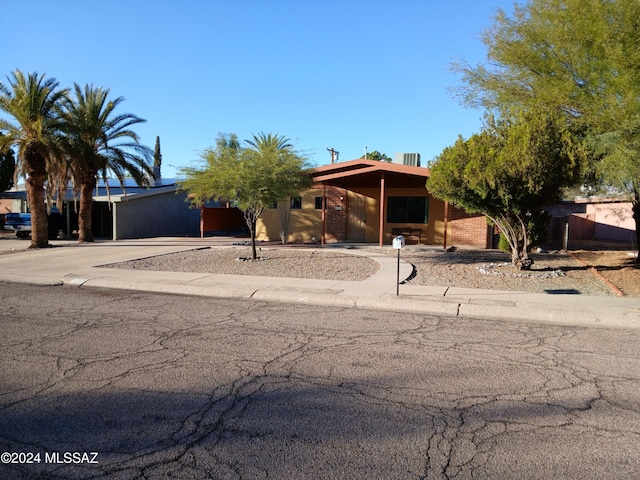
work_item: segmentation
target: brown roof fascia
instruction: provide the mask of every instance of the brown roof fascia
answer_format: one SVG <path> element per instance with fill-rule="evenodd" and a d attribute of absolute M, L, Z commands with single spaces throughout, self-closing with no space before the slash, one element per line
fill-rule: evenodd
<path fill-rule="evenodd" d="M 315 168 L 310 172 L 316 182 L 321 173 L 331 174 L 343 172 L 345 176 L 368 173 L 378 171 L 382 171 L 406 174 L 428 178 L 430 175 L 430 171 L 428 168 L 397 164 L 382 161 L 359 159 L 350 161 L 337 163 Z"/>
<path fill-rule="evenodd" d="M 321 171 L 332 170 L 339 169 L 337 170 L 356 168 L 360 168 L 361 165 L 373 166 L 381 162 L 371 160 L 359 159 L 349 161 L 339 162 L 318 167 L 315 168 L 314 171 Z"/>
<path fill-rule="evenodd" d="M 339 172 L 322 175 L 316 175 L 312 174 L 312 177 L 315 182 L 320 182 L 332 180 L 340 178 L 351 177 L 379 171 L 379 169 L 374 167 L 368 167 L 359 169 L 343 171 Z"/>

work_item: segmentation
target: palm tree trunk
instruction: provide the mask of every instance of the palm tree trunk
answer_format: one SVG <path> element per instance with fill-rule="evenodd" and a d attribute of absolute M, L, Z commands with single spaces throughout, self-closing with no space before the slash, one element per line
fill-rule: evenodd
<path fill-rule="evenodd" d="M 80 200 L 78 220 L 79 234 L 78 242 L 94 242 L 94 238 L 92 232 L 92 201 L 93 193 L 96 183 L 95 175 L 88 175 L 81 185 L 80 192 Z"/>
<path fill-rule="evenodd" d="M 46 177 L 46 161 L 38 152 L 28 147 L 25 157 L 25 161 L 27 174 L 27 193 L 31 216 L 32 229 L 31 236 L 31 244 L 29 248 L 45 248 L 49 246 L 48 239 L 48 221 L 45 200 L 44 182 Z"/>

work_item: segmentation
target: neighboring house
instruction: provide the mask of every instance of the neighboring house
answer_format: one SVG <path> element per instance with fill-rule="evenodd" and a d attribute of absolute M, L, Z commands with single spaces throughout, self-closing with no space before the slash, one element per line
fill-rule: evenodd
<path fill-rule="evenodd" d="M 20 192 L 14 189 L 4 192 L 0 192 L 0 215 L 3 215 L 7 213 L 22 213 L 26 212 L 26 192 L 22 191 Z"/>
<path fill-rule="evenodd" d="M 92 226 L 95 235 L 114 239 L 112 240 L 163 236 L 197 236 L 200 214 L 199 210 L 190 208 L 186 193 L 178 191 L 176 179 L 164 179 L 147 188 L 139 187 L 135 184 L 115 187 L 109 185 L 109 193 L 101 181 L 93 198 L 93 211 Z M 73 212 L 73 206 L 68 200 L 64 203 L 71 205 L 67 212 Z"/>
<path fill-rule="evenodd" d="M 21 194 L 17 194 L 13 192 L 0 192 L 0 229 L 4 229 L 4 221 L 6 213 L 21 213 L 25 211 L 25 207 L 26 203 L 25 196 Z"/>
<path fill-rule="evenodd" d="M 150 187 L 139 187 L 132 181 L 126 181 L 123 189 L 117 180 L 110 180 L 108 191 L 104 182 L 99 180 L 93 199 L 92 218 L 92 228 L 95 238 L 109 238 L 114 240 L 160 236 L 197 236 L 199 231 L 200 210 L 191 208 L 186 199 L 186 193 L 178 191 L 177 181 L 173 179 L 161 179 L 152 182 Z M 65 234 L 70 238 L 78 224 L 77 203 L 70 188 L 65 195 L 62 213 Z M 26 196 L 23 184 L 14 191 L 0 193 L 0 198 L 11 199 L 13 211 L 26 212 Z"/>
<path fill-rule="evenodd" d="M 617 199 L 593 197 L 565 201 L 549 206 L 546 211 L 553 217 L 550 226 L 550 245 L 556 248 L 562 248 L 564 241 L 599 240 L 634 243 L 636 226 L 632 211 L 632 203 L 625 199 Z"/>

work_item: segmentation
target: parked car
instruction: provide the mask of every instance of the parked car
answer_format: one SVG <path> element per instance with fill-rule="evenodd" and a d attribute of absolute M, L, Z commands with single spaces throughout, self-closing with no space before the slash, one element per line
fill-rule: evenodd
<path fill-rule="evenodd" d="M 18 238 L 27 238 L 30 236 L 32 228 L 31 221 L 31 213 L 6 213 L 5 216 L 5 221 L 4 228 L 7 230 L 11 230 L 15 231 Z"/>

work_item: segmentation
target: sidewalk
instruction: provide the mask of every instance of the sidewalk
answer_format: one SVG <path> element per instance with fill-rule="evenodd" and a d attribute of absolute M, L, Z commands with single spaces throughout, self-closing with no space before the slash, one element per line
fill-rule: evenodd
<path fill-rule="evenodd" d="M 205 247 L 229 245 L 238 239 L 222 237 L 203 238 L 158 238 L 123 241 L 107 241 L 90 244 L 78 244 L 74 241 L 54 240 L 50 249 L 21 251 L 29 246 L 28 241 L 0 237 L 0 281 L 18 282 L 41 285 L 67 285 L 217 297 L 225 297 L 331 306 L 429 314 L 470 318 L 490 318 L 613 327 L 640 328 L 640 299 L 562 294 L 539 294 L 523 292 L 401 285 L 396 296 L 397 258 L 331 245 L 339 252 L 361 255 L 365 254 L 381 263 L 379 272 L 361 282 L 194 273 L 178 273 L 98 268 L 101 265 Z M 400 261 L 400 281 L 412 274 L 412 265 Z"/>

